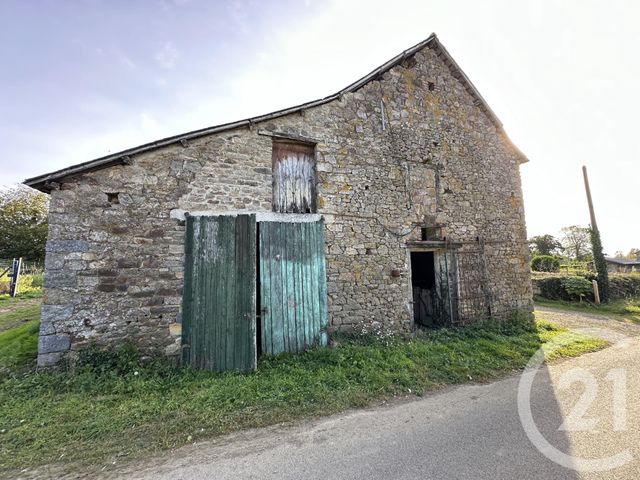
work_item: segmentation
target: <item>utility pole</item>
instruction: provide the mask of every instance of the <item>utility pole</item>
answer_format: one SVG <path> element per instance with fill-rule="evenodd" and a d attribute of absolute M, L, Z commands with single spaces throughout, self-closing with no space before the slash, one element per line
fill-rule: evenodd
<path fill-rule="evenodd" d="M 594 281 L 594 298 L 599 305 L 601 299 L 605 304 L 609 299 L 609 279 L 607 266 L 602 247 L 601 237 L 597 226 L 586 166 L 582 166 L 585 187 L 590 215 L 591 225 L 591 239 L 594 262 L 597 274 L 597 283 Z"/>
<path fill-rule="evenodd" d="M 592 198 L 591 194 L 586 166 L 582 166 L 585 187 L 588 204 L 590 215 L 591 224 L 591 228 L 596 231 L 598 230 L 594 210 Z"/>

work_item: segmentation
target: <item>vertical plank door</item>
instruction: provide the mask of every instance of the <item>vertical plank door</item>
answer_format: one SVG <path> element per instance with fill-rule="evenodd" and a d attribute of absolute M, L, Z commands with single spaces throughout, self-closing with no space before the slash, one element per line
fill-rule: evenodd
<path fill-rule="evenodd" d="M 182 363 L 197 368 L 218 371 L 250 371 L 256 368 L 256 320 L 255 303 L 256 281 L 256 224 L 255 215 L 239 215 L 235 216 L 189 216 L 186 222 L 185 261 L 185 275 L 183 299 L 182 352 Z"/>
<path fill-rule="evenodd" d="M 282 141 L 274 141 L 272 154 L 273 166 L 273 211 L 281 213 L 314 213 L 316 209 L 316 171 L 313 145 Z"/>
<path fill-rule="evenodd" d="M 260 297 L 262 329 L 262 353 L 267 354 L 275 354 L 283 352 L 300 352 L 311 346 L 327 344 L 327 296 L 324 249 L 324 226 L 322 221 L 310 223 L 260 222 L 259 230 L 260 274 Z"/>

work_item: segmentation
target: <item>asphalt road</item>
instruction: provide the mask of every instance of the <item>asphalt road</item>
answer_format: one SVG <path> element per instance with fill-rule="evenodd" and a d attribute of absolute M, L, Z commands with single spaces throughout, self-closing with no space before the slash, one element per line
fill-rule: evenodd
<path fill-rule="evenodd" d="M 606 467 L 605 458 L 623 452 L 630 457 L 622 467 L 600 472 L 581 472 L 558 464 L 548 458 L 532 443 L 523 427 L 518 410 L 518 388 L 520 375 L 489 384 L 456 387 L 418 400 L 330 417 L 292 427 L 280 427 L 247 431 L 204 444 L 187 447 L 158 458 L 102 473 L 103 478 L 152 479 L 297 479 L 519 479 L 640 479 L 640 432 L 638 424 L 640 406 L 638 376 L 640 369 L 640 339 L 634 338 L 598 352 L 541 367 L 535 376 L 529 404 L 536 425 L 542 437 L 548 442 L 547 451 L 556 450 L 569 456 L 563 459 L 571 467 Z M 589 400 L 584 383 L 569 381 L 586 376 L 586 382 L 597 385 L 597 392 L 582 418 L 582 424 L 592 422 L 586 431 L 558 430 L 580 399 Z M 623 369 L 626 386 L 612 379 L 610 370 Z M 574 415 L 567 428 L 584 427 Z M 614 422 L 614 404 L 618 412 L 618 421 Z M 621 332 L 614 332 L 611 337 L 620 338 Z"/>

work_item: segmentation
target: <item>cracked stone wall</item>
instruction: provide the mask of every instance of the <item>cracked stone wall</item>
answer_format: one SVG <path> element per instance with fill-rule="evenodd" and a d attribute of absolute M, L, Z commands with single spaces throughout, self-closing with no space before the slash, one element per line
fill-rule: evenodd
<path fill-rule="evenodd" d="M 442 233 L 450 240 L 473 243 L 480 238 L 484 243 L 489 294 L 494 315 L 505 316 L 516 310 L 531 311 L 531 287 L 519 169 L 521 156 L 434 52 L 425 48 L 376 80 L 334 102 L 244 128 L 227 131 L 136 155 L 131 165 L 121 165 L 66 178 L 51 196 L 44 299 L 38 362 L 43 366 L 54 364 L 92 342 L 112 346 L 128 338 L 146 352 L 161 350 L 172 356 L 180 349 L 180 313 L 183 283 L 183 222 L 171 216 L 171 211 L 270 211 L 272 194 L 272 138 L 266 132 L 278 132 L 317 141 L 318 211 L 324 215 L 330 323 L 332 328 L 381 329 L 404 332 L 412 328 L 408 243 L 420 239 L 420 226 L 425 223 L 442 225 Z"/>

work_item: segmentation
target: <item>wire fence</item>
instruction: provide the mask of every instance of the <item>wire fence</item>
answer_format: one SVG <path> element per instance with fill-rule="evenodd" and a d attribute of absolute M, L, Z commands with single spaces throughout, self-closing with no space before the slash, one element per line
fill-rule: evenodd
<path fill-rule="evenodd" d="M 33 262 L 22 260 L 20 275 L 36 275 L 40 274 L 44 272 L 44 262 Z M 0 258 L 0 273 L 4 271 L 8 268 L 12 266 L 13 259 L 9 258 Z"/>
<path fill-rule="evenodd" d="M 0 295 L 8 295 L 13 297 L 27 293 L 41 291 L 44 280 L 43 267 L 42 263 L 36 262 L 22 262 L 22 259 L 10 259 L 2 258 L 0 261 Z"/>

